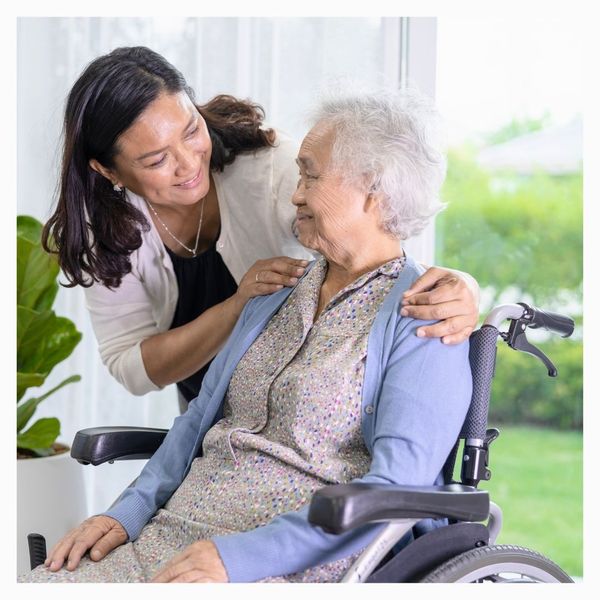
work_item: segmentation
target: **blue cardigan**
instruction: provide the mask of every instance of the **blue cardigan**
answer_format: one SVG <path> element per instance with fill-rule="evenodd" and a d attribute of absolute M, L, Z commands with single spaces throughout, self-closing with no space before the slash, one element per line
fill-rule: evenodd
<path fill-rule="evenodd" d="M 361 428 L 365 444 L 372 457 L 369 473 L 355 482 L 415 485 L 429 485 L 440 481 L 442 467 L 460 431 L 471 397 L 471 375 L 468 358 L 468 342 L 447 347 L 438 339 L 416 337 L 416 328 L 427 323 L 399 315 L 399 311 L 403 293 L 424 270 L 408 256 L 405 267 L 381 305 L 369 335 L 363 387 Z M 255 298 L 247 304 L 225 346 L 213 361 L 205 377 L 198 397 L 190 403 L 187 411 L 177 418 L 162 444 L 143 469 L 135 485 L 124 492 L 118 503 L 104 513 L 118 520 L 126 530 L 130 541 L 136 540 L 144 526 L 166 502 L 183 481 L 200 449 L 205 434 L 222 416 L 222 406 L 234 369 L 246 351 L 293 290 L 285 288 L 274 294 Z M 231 582 L 247 582 L 296 572 L 350 555 L 368 544 L 383 525 L 370 524 L 341 535 L 328 534 L 307 522 L 308 506 L 300 510 L 281 514 L 265 525 L 249 531 L 213 538 Z"/>

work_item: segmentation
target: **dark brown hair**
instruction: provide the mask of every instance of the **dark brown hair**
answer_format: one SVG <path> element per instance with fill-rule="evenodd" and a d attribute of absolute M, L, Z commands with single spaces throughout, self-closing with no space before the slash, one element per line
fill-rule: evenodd
<path fill-rule="evenodd" d="M 98 58 L 88 65 L 69 93 L 64 118 L 62 167 L 56 209 L 42 230 L 42 244 L 46 251 L 57 254 L 59 263 L 68 281 L 67 287 L 78 285 L 88 287 L 97 281 L 109 287 L 118 287 L 123 276 L 131 271 L 130 254 L 142 245 L 142 231 L 148 231 L 150 226 L 143 214 L 127 201 L 124 191 L 115 191 L 110 181 L 90 168 L 89 161 L 94 159 L 107 168 L 113 168 L 118 139 L 160 94 L 185 92 L 195 104 L 194 94 L 181 73 L 159 54 L 145 47 L 122 47 Z M 220 94 L 204 105 L 196 105 L 207 125 L 212 144 L 210 169 L 220 171 L 233 162 L 239 153 L 275 145 L 275 131 L 261 129 L 265 114 L 259 105 Z"/>

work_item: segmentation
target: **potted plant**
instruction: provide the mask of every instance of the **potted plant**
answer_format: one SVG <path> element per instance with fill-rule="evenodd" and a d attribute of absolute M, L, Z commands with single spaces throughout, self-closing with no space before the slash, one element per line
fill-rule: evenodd
<path fill-rule="evenodd" d="M 26 572 L 29 568 L 26 534 L 34 532 L 44 535 L 50 548 L 69 529 L 85 518 L 85 498 L 81 466 L 70 458 L 67 445 L 57 441 L 60 431 L 60 421 L 54 417 L 34 420 L 33 416 L 39 404 L 66 385 L 80 380 L 79 375 L 70 376 L 51 389 L 33 397 L 25 397 L 29 388 L 42 386 L 55 366 L 69 356 L 81 339 L 81 334 L 69 319 L 57 316 L 52 309 L 58 290 L 59 267 L 55 256 L 46 253 L 41 246 L 42 224 L 31 216 L 17 216 L 17 440 L 18 518 L 18 573 Z"/>

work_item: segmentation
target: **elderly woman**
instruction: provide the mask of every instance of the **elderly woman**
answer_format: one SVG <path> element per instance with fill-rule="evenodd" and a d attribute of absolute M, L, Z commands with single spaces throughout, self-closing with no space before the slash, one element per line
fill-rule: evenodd
<path fill-rule="evenodd" d="M 306 521 L 311 494 L 324 485 L 353 481 L 421 485 L 435 483 L 460 429 L 469 404 L 471 385 L 467 342 L 452 346 L 415 335 L 422 322 L 402 315 L 402 295 L 424 270 L 402 250 L 400 241 L 419 232 L 440 207 L 437 195 L 445 174 L 445 161 L 432 136 L 435 113 L 424 99 L 412 93 L 340 96 L 323 102 L 297 156 L 300 178 L 293 200 L 297 212 L 296 229 L 301 244 L 321 254 L 294 288 L 250 300 L 229 339 L 209 369 L 200 392 L 173 427 L 136 482 L 111 509 L 82 523 L 54 547 L 45 564 L 33 571 L 26 581 L 152 581 L 159 582 L 338 581 L 357 554 L 369 543 L 381 525 L 372 525 L 338 536 L 327 534 Z"/>

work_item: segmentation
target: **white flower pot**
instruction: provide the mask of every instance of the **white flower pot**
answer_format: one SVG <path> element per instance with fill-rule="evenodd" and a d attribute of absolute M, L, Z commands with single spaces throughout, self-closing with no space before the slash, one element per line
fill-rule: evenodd
<path fill-rule="evenodd" d="M 24 574 L 30 571 L 29 555 L 27 537 L 28 533 L 39 533 L 45 537 L 48 552 L 65 533 L 85 519 L 87 511 L 83 472 L 83 466 L 72 459 L 68 451 L 57 455 L 39 458 L 17 459 L 17 568 L 18 574 Z"/>

